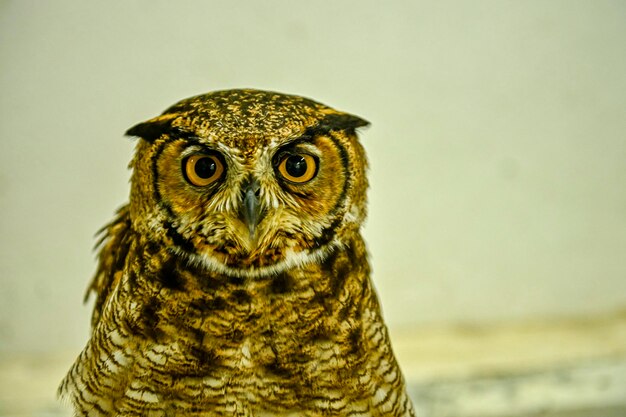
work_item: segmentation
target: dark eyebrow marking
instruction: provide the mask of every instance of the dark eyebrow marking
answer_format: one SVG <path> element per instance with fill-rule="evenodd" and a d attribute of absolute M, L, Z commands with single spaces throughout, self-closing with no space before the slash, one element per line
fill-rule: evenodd
<path fill-rule="evenodd" d="M 153 142 L 163 135 L 168 135 L 177 138 L 188 138 L 194 136 L 193 132 L 188 131 L 176 126 L 171 126 L 175 116 L 167 117 L 171 115 L 163 115 L 138 124 L 132 127 L 125 132 L 125 136 L 130 136 L 139 137 L 149 142 Z"/>
<path fill-rule="evenodd" d="M 361 118 L 353 115 L 341 113 L 343 114 L 331 114 L 327 115 L 315 125 L 312 126 L 306 129 L 304 136 L 314 136 L 328 133 L 332 131 L 343 130 L 354 132 L 355 128 L 367 126 L 371 123 Z"/>
<path fill-rule="evenodd" d="M 313 141 L 316 136 L 328 134 L 333 131 L 338 131 L 345 130 L 353 134 L 356 128 L 361 127 L 370 126 L 369 122 L 359 117 L 348 114 L 331 114 L 326 116 L 316 124 L 307 128 L 303 134 L 285 142 L 280 148 L 283 149 L 296 146 L 301 143 L 308 143 Z"/>

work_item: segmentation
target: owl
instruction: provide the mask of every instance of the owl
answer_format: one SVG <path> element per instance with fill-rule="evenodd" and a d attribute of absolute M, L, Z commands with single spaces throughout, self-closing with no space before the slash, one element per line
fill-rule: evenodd
<path fill-rule="evenodd" d="M 127 135 L 139 138 L 133 159 L 130 198 L 101 233 L 98 269 L 87 293 L 96 294 L 90 338 L 58 390 L 73 405 L 75 416 L 148 416 L 155 417 L 228 416 L 255 417 L 286 416 L 414 416 L 414 410 L 393 352 L 370 275 L 366 249 L 360 230 L 366 215 L 366 157 L 355 131 L 369 122 L 299 96 L 244 89 L 214 92 L 182 100 L 157 117 L 130 128 Z"/>

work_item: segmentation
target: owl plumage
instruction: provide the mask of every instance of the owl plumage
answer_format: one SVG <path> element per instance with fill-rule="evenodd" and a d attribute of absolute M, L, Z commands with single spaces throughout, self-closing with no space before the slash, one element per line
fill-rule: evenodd
<path fill-rule="evenodd" d="M 370 269 L 360 229 L 366 214 L 366 157 L 354 131 L 368 122 L 305 98 L 256 90 L 227 90 L 185 99 L 166 110 L 162 115 L 131 128 L 126 134 L 139 137 L 132 168 L 130 201 L 103 230 L 98 269 L 87 294 L 96 293 L 91 338 L 62 383 L 59 392 L 70 400 L 77 416 L 414 416 L 370 279 Z"/>

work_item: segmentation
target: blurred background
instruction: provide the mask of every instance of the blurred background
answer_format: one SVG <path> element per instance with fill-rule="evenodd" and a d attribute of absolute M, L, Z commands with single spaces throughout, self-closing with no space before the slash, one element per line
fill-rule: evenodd
<path fill-rule="evenodd" d="M 421 416 L 626 416 L 626 3 L 622 1 L 315 1 L 109 1 L 105 2 L 0 0 L 0 412 L 0 416 L 70 415 L 54 398 L 56 386 L 88 338 L 91 304 L 82 305 L 83 294 L 94 270 L 93 235 L 128 198 L 129 161 L 135 144 L 122 133 L 137 122 L 150 118 L 180 99 L 217 89 L 252 87 L 302 95 L 365 118 L 373 124 L 360 135 L 370 157 L 370 214 L 365 230 L 374 269 L 374 278 L 398 355 Z"/>

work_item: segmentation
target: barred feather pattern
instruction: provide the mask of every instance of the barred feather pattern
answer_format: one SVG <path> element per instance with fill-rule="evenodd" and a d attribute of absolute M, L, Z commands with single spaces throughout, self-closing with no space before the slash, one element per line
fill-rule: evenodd
<path fill-rule="evenodd" d="M 324 262 L 263 279 L 249 279 L 220 276 L 186 264 L 184 260 L 127 229 L 127 210 L 122 209 L 117 220 L 109 226 L 93 288 L 98 297 L 92 337 L 59 389 L 70 398 L 80 416 L 321 416 L 413 416 L 412 406 L 405 392 L 403 378 L 392 352 L 387 333 L 371 283 L 362 240 L 356 238 L 344 248 L 329 255 Z M 120 248 L 128 248 L 124 262 L 120 261 Z"/>

